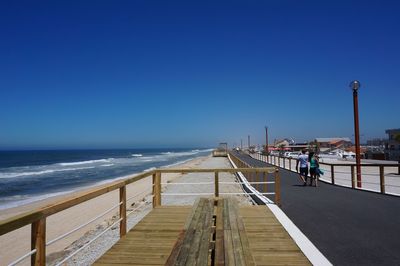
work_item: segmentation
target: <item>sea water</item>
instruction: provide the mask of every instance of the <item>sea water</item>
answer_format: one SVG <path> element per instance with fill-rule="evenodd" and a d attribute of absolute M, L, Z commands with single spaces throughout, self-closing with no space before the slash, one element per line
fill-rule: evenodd
<path fill-rule="evenodd" d="M 41 151 L 0 151 L 0 210 L 18 206 L 54 196 L 60 195 L 90 186 L 112 181 L 125 176 L 142 172 L 146 170 L 178 164 L 200 156 L 208 155 L 211 151 L 210 149 L 129 149 L 124 150 L 63 150 Z"/>

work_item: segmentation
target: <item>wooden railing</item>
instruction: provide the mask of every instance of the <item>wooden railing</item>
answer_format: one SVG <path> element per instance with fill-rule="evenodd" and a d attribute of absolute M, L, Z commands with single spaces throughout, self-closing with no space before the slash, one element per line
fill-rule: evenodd
<path fill-rule="evenodd" d="M 347 163 L 334 163 L 320 162 L 320 167 L 326 174 L 320 178 L 333 184 L 346 186 L 354 189 L 358 189 L 362 188 L 366 190 L 376 191 L 385 194 L 389 194 L 400 195 L 400 164 L 396 163 L 387 163 L 381 164 L 371 163 L 361 163 L 361 177 L 362 175 L 361 187 L 357 186 L 356 171 L 356 163 L 349 162 Z M 255 153 L 250 155 L 251 157 L 288 170 L 296 171 L 296 165 L 297 159 L 282 156 L 270 155 L 266 156 L 261 154 Z M 388 183 L 386 176 L 389 172 L 391 175 L 390 180 Z"/>
<path fill-rule="evenodd" d="M 119 232 L 120 237 L 124 236 L 127 231 L 127 185 L 145 178 L 152 176 L 153 207 L 161 206 L 162 173 L 214 173 L 214 197 L 220 197 L 219 173 L 225 172 L 228 173 L 235 173 L 242 172 L 251 181 L 255 175 L 261 174 L 267 181 L 267 174 L 271 173 L 275 173 L 275 188 L 276 202 L 280 202 L 279 176 L 275 167 L 263 168 L 251 168 L 247 165 L 239 164 L 241 168 L 215 169 L 161 169 L 145 172 L 136 176 L 91 189 L 83 192 L 78 195 L 56 203 L 50 206 L 38 209 L 9 218 L 0 222 L 0 235 L 3 235 L 23 227 L 27 225 L 31 225 L 31 252 L 30 252 L 16 261 L 11 265 L 16 265 L 25 258 L 31 257 L 31 265 L 46 265 L 46 243 L 46 227 L 46 221 L 48 217 L 52 215 L 115 190 L 119 190 L 119 224 L 120 229 Z"/>

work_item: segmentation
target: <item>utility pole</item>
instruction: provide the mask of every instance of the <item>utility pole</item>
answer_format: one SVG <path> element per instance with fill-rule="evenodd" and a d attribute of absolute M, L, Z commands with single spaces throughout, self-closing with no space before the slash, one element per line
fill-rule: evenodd
<path fill-rule="evenodd" d="M 265 149 L 266 151 L 267 156 L 269 152 L 268 141 L 268 128 L 266 125 L 265 129 L 266 133 L 266 147 Z"/>
<path fill-rule="evenodd" d="M 250 151 L 250 135 L 248 135 L 248 148 Z"/>
<path fill-rule="evenodd" d="M 360 145 L 359 124 L 358 103 L 358 89 L 359 89 L 361 85 L 359 81 L 355 80 L 350 83 L 350 87 L 353 91 L 353 98 L 354 116 L 354 120 L 355 140 L 356 160 L 357 180 L 357 187 L 361 188 L 362 187 L 361 176 L 361 170 L 360 149 Z"/>

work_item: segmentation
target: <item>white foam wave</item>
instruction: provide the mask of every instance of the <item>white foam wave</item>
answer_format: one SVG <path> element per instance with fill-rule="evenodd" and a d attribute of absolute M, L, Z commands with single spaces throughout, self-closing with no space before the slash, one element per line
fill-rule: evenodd
<path fill-rule="evenodd" d="M 109 167 L 115 165 L 111 163 L 112 164 L 107 164 L 99 165 L 102 167 Z"/>
<path fill-rule="evenodd" d="M 51 169 L 39 171 L 31 172 L 18 172 L 4 173 L 0 173 L 0 179 L 3 178 L 11 178 L 27 176 L 32 176 L 48 174 L 57 172 L 70 171 L 82 170 L 96 168 L 93 166 L 91 167 L 83 167 L 73 168 L 55 169 Z"/>
<path fill-rule="evenodd" d="M 53 197 L 62 195 L 70 193 L 76 191 L 74 190 L 66 190 L 68 191 L 57 192 L 45 194 L 37 196 L 25 195 L 17 195 L 10 198 L 12 201 L 9 202 L 4 204 L 0 205 L 0 210 L 21 206 L 27 204 L 46 199 Z"/>
<path fill-rule="evenodd" d="M 141 157 L 144 155 L 140 154 L 131 154 L 132 157 Z"/>
<path fill-rule="evenodd" d="M 75 162 L 63 163 L 59 163 L 59 165 L 64 166 L 80 165 L 87 164 L 102 163 L 106 162 L 110 162 L 111 159 L 113 159 L 114 158 L 110 158 L 108 159 L 91 160 Z"/>

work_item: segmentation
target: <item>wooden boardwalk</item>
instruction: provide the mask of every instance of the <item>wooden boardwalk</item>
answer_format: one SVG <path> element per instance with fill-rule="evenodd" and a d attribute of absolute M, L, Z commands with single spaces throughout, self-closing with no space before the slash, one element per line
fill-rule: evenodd
<path fill-rule="evenodd" d="M 155 208 L 95 263 L 95 265 L 164 265 L 170 256 L 176 245 L 178 239 L 182 239 L 182 229 L 186 226 L 188 217 L 192 212 L 192 206 L 160 206 Z M 251 263 L 245 263 L 248 265 L 311 265 L 311 264 L 272 213 L 264 206 L 242 206 L 238 208 L 238 215 L 243 223 L 245 233 L 248 241 L 247 246 L 252 256 Z M 211 259 L 216 254 L 211 250 L 219 244 L 214 242 L 210 246 L 208 256 L 205 260 L 207 264 L 205 265 L 218 264 L 218 260 Z M 225 257 L 233 256 L 238 252 L 233 250 L 225 250 Z M 228 257 L 223 264 L 234 265 Z M 214 215 L 218 215 L 218 211 L 214 210 Z M 242 265 L 242 263 L 236 263 L 236 265 Z"/>

